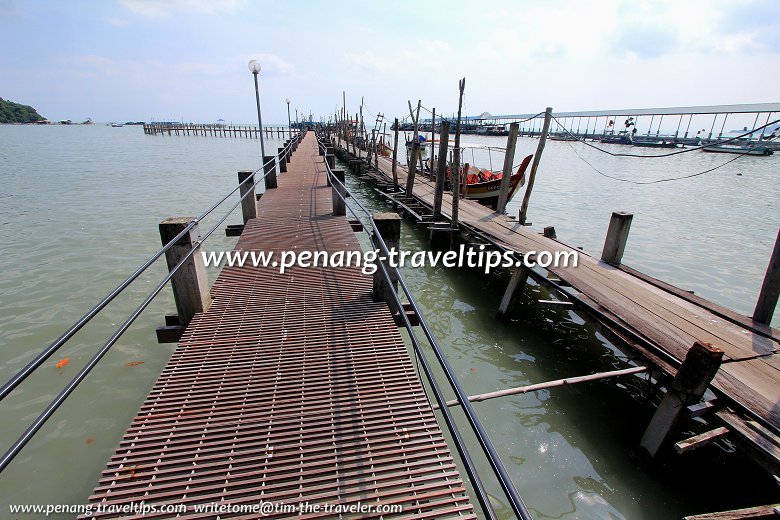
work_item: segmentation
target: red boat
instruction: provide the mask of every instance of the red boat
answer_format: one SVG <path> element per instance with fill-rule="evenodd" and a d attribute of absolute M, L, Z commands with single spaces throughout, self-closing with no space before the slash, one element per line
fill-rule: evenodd
<path fill-rule="evenodd" d="M 465 172 L 467 182 L 465 186 L 464 196 L 469 199 L 475 200 L 484 205 L 496 209 L 499 194 L 501 179 L 503 176 L 503 172 L 496 172 L 476 167 L 471 167 Z M 532 159 L 533 155 L 528 155 L 522 162 L 515 173 L 510 178 L 510 186 L 507 201 L 511 200 L 517 188 L 522 187 L 525 183 L 525 172 Z"/>

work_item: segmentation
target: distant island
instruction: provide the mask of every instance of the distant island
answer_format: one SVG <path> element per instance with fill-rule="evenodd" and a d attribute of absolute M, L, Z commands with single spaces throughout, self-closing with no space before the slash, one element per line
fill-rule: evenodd
<path fill-rule="evenodd" d="M 20 104 L 5 100 L 0 97 L 0 123 L 33 123 L 45 120 L 45 118 L 38 114 L 36 110 L 30 106 Z"/>

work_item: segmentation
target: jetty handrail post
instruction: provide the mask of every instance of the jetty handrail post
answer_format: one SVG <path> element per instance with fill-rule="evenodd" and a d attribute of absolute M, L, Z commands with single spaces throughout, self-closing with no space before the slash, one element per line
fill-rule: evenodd
<path fill-rule="evenodd" d="M 195 314 L 208 310 L 211 300 L 206 270 L 202 257 L 199 253 L 199 227 L 196 222 L 183 237 L 165 252 L 165 256 L 169 271 L 174 269 L 191 250 L 196 249 L 174 274 L 171 281 L 177 312 L 179 324 L 185 326 L 189 323 Z M 167 244 L 195 220 L 195 217 L 172 217 L 162 221 L 159 225 L 159 230 L 163 247 Z"/>
<path fill-rule="evenodd" d="M 633 214 L 625 212 L 613 212 L 610 221 L 601 256 L 601 260 L 613 266 L 619 266 L 623 256 L 633 218 Z"/>
<path fill-rule="evenodd" d="M 500 183 L 499 195 L 496 212 L 500 214 L 505 213 L 509 190 L 513 164 L 514 159 L 519 128 L 519 123 L 511 123 L 510 130 L 507 142 L 502 175 Z"/>
<path fill-rule="evenodd" d="M 455 133 L 453 163 L 451 178 L 452 190 L 451 219 L 451 229 L 458 229 L 458 216 L 461 180 L 460 163 L 460 145 L 461 127 L 462 105 L 465 86 L 465 77 L 459 81 L 459 99 Z"/>
<path fill-rule="evenodd" d="M 340 182 L 335 183 L 331 183 L 332 193 L 332 214 L 335 216 L 346 216 L 346 205 L 345 201 L 347 194 L 345 184 L 345 173 L 343 169 L 338 169 L 336 170 L 331 170 L 332 175 Z"/>
<path fill-rule="evenodd" d="M 440 219 L 442 214 L 441 211 L 446 174 L 447 162 L 446 160 L 448 148 L 449 128 L 449 121 L 442 121 L 440 131 L 439 157 L 436 175 L 436 180 L 434 198 L 433 219 L 436 220 Z"/>
<path fill-rule="evenodd" d="M 401 312 L 397 305 L 396 298 L 392 293 L 397 293 L 398 289 L 398 282 L 397 273 L 394 269 L 390 269 L 386 260 L 382 262 L 386 265 L 386 270 L 390 279 L 390 284 L 383 274 L 381 269 L 377 269 L 373 275 L 373 298 L 374 302 L 385 301 L 390 308 L 392 312 Z M 375 225 L 377 231 L 384 241 L 387 247 L 388 251 L 399 250 L 400 242 L 401 217 L 396 213 L 388 212 L 374 212 L 371 218 Z"/>
<path fill-rule="evenodd" d="M 533 158 L 531 169 L 528 180 L 521 207 L 519 211 L 518 222 L 522 225 L 526 225 L 527 215 L 527 211 L 539 164 L 545 145 L 549 130 L 552 114 L 552 107 L 547 107 L 545 111 L 545 116 L 542 130 L 536 152 Z"/>
<path fill-rule="evenodd" d="M 770 325 L 780 294 L 780 230 L 778 230 L 778 235 L 775 242 L 774 247 L 765 275 L 753 315 L 753 320 L 766 325 Z"/>
<path fill-rule="evenodd" d="M 398 144 L 399 128 L 399 123 L 398 118 L 395 118 L 394 123 L 394 140 L 392 160 L 392 173 L 394 189 L 396 193 L 399 189 L 397 169 Z"/>
<path fill-rule="evenodd" d="M 251 219 L 257 218 L 257 197 L 246 196 L 247 192 L 254 191 L 254 171 L 238 171 L 238 179 L 240 186 L 240 195 L 242 198 L 242 212 L 244 225 Z M 250 180 L 246 181 L 248 177 Z"/>
<path fill-rule="evenodd" d="M 265 177 L 264 176 L 265 189 L 272 189 L 277 188 L 278 182 L 277 184 L 276 165 L 275 156 L 263 156 L 264 171 Z"/>
<path fill-rule="evenodd" d="M 640 442 L 641 447 L 654 457 L 666 440 L 687 407 L 700 401 L 704 393 L 719 369 L 723 358 L 723 351 L 709 344 L 696 341 L 688 351 L 684 360 L 651 420 Z"/>
<path fill-rule="evenodd" d="M 286 158 L 287 156 L 286 147 L 279 147 L 277 156 L 279 167 L 279 173 L 287 172 L 287 162 Z"/>
<path fill-rule="evenodd" d="M 261 69 L 260 63 L 255 60 L 251 60 L 248 65 L 250 71 L 253 75 L 256 95 L 256 104 L 258 120 L 258 128 L 262 131 L 262 123 L 260 102 L 259 93 L 258 75 Z M 265 157 L 264 146 L 264 139 L 261 131 L 260 136 L 261 157 Z"/>

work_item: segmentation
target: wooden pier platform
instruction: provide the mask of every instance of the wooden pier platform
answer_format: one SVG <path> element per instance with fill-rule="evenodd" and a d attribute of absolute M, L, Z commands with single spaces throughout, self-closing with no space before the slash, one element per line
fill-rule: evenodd
<path fill-rule="evenodd" d="M 725 400 L 726 405 L 735 407 L 743 415 L 728 414 L 727 426 L 741 441 L 758 448 L 772 471 L 780 470 L 780 356 L 780 331 L 757 322 L 707 300 L 626 267 L 615 267 L 559 241 L 535 232 L 504 215 L 474 201 L 461 199 L 459 203 L 459 223 L 507 248 L 523 254 L 529 251 L 579 252 L 579 267 L 548 267 L 566 289 L 609 319 L 601 323 L 609 330 L 611 319 L 670 354 L 678 363 L 671 363 L 612 328 L 613 336 L 638 350 L 663 371 L 673 376 L 694 342 L 709 343 L 724 352 L 723 360 L 712 385 Z M 417 173 L 412 198 L 429 209 L 433 207 L 435 182 Z M 379 171 L 362 170 L 386 184 L 392 182 L 390 158 L 378 157 Z M 451 216 L 451 192 L 445 192 L 441 211 L 447 221 Z M 397 170 L 400 187 L 405 187 L 408 171 L 399 164 Z"/>
<path fill-rule="evenodd" d="M 165 506 L 178 507 L 181 518 L 215 518 L 217 513 L 194 509 L 212 504 L 235 507 L 262 503 L 402 506 L 402 513 L 385 514 L 384 518 L 476 518 L 466 490 L 387 304 L 372 302 L 372 279 L 357 268 L 292 268 L 280 275 L 278 268 L 245 266 L 223 268 L 212 288 L 213 302 L 208 310 L 193 317 L 174 353 L 109 462 L 89 500 L 93 505 L 118 506 L 142 502 L 158 509 L 142 518 L 171 517 L 159 511 Z M 332 216 L 331 191 L 313 133 L 307 134 L 275 188 L 267 190 L 258 203 L 258 217 L 247 222 L 235 250 L 352 251 L 361 248 L 345 216 Z M 221 517 L 333 518 L 339 515 L 309 508 L 298 512 L 224 513 Z M 375 512 L 350 517 L 380 517 Z M 94 519 L 122 514 L 95 514 Z"/>

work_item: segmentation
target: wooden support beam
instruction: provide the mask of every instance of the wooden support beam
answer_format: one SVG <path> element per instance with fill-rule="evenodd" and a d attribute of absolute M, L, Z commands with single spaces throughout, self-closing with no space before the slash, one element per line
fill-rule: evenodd
<path fill-rule="evenodd" d="M 709 344 L 696 341 L 688 351 L 685 358 L 676 375 L 649 424 L 639 445 L 654 458 L 676 425 L 683 411 L 688 406 L 699 402 L 707 388 L 719 369 L 723 356 L 723 351 Z"/>
<path fill-rule="evenodd" d="M 382 238 L 387 246 L 388 250 L 399 250 L 400 238 L 401 217 L 397 213 L 385 212 L 375 212 L 372 216 L 373 221 L 379 234 Z M 395 271 L 389 268 L 387 261 L 384 262 L 391 280 L 389 285 L 379 265 L 373 275 L 373 301 L 385 301 L 390 308 L 391 312 L 395 313 L 399 312 L 395 299 L 392 294 L 397 292 L 398 286 L 397 276 L 395 275 Z"/>
<path fill-rule="evenodd" d="M 339 169 L 337 170 L 331 170 L 333 175 L 340 183 L 336 182 L 331 184 L 332 192 L 332 214 L 335 216 L 346 216 L 346 204 L 344 199 L 346 198 L 346 189 L 344 185 L 345 181 L 345 174 L 344 170 Z"/>
<path fill-rule="evenodd" d="M 444 186 L 446 182 L 447 156 L 448 149 L 449 129 L 450 125 L 448 121 L 441 121 L 440 138 L 438 160 L 434 198 L 433 217 L 437 219 L 441 218 L 441 210 L 444 190 Z M 434 163 L 432 158 L 432 169 Z"/>
<path fill-rule="evenodd" d="M 711 443 L 729 434 L 728 428 L 724 427 L 719 427 L 714 429 L 678 442 L 674 446 L 675 451 L 679 454 L 683 454 Z"/>
<path fill-rule="evenodd" d="M 624 252 L 633 218 L 633 214 L 622 212 L 613 212 L 611 218 L 604 244 L 601 257 L 602 261 L 614 266 L 619 266 L 621 262 Z"/>
<path fill-rule="evenodd" d="M 526 225 L 528 207 L 539 164 L 545 145 L 549 129 L 552 116 L 552 107 L 547 107 L 545 111 L 545 116 L 544 123 L 535 155 L 534 155 L 527 185 L 519 212 L 518 221 L 521 225 Z"/>
<path fill-rule="evenodd" d="M 524 289 L 529 275 L 527 268 L 522 266 L 515 268 L 513 273 L 506 289 L 498 310 L 499 317 L 504 318 L 511 312 L 517 297 Z"/>
<path fill-rule="evenodd" d="M 511 123 L 510 130 L 507 142 L 502 175 L 500 183 L 499 194 L 496 211 L 500 214 L 504 214 L 506 209 L 506 205 L 508 201 L 508 195 L 510 187 L 510 180 L 512 173 L 517 140 L 519 129 L 519 123 Z"/>
<path fill-rule="evenodd" d="M 277 157 L 278 157 L 279 171 L 280 173 L 287 172 L 287 166 L 286 155 L 284 147 L 279 147 Z"/>
<path fill-rule="evenodd" d="M 206 269 L 199 251 L 200 247 L 195 245 L 199 238 L 199 228 L 196 223 L 190 230 L 171 247 L 165 253 L 169 272 L 195 247 L 196 251 L 184 262 L 171 279 L 171 284 L 173 291 L 180 325 L 186 327 L 195 314 L 207 310 L 211 302 Z M 173 217 L 163 221 L 158 225 L 162 244 L 166 245 L 189 225 L 195 219 L 192 217 Z"/>
<path fill-rule="evenodd" d="M 765 325 L 769 325 L 773 317 L 780 293 L 780 229 L 778 232 L 773 251 L 765 275 L 757 303 L 753 315 L 754 320 Z"/>
<path fill-rule="evenodd" d="M 238 171 L 238 180 L 240 184 L 240 195 L 242 198 L 242 213 L 244 225 L 250 220 L 257 217 L 257 201 L 255 196 L 248 195 L 249 191 L 253 192 L 255 190 L 254 181 L 254 171 Z"/>

